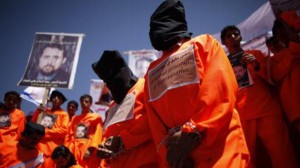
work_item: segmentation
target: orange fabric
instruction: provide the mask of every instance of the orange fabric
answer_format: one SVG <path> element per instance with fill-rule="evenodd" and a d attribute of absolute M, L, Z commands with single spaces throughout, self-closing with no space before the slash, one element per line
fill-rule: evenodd
<path fill-rule="evenodd" d="M 252 65 L 248 65 L 249 72 L 253 80 L 253 85 L 239 90 L 238 93 L 236 106 L 240 116 L 244 131 L 248 147 L 251 154 L 251 163 L 255 168 L 255 159 L 256 137 L 260 138 L 265 147 L 267 152 L 272 160 L 273 167 L 280 166 L 284 163 L 294 165 L 295 161 L 293 151 L 290 146 L 287 148 L 288 144 L 291 143 L 289 138 L 288 131 L 286 125 L 283 121 L 282 113 L 283 114 L 279 99 L 272 89 L 274 89 L 267 83 L 265 63 L 264 55 L 260 52 L 253 50 L 255 51 L 244 51 L 255 56 L 257 61 L 260 63 L 261 68 L 258 72 L 254 71 L 254 70 Z M 282 146 L 286 147 L 286 149 L 279 152 L 275 149 L 281 149 Z M 273 139 L 277 139 L 271 142 L 269 142 Z M 252 125 L 253 123 L 258 125 Z"/>
<path fill-rule="evenodd" d="M 260 69 L 258 72 L 254 71 L 253 66 L 248 64 L 247 66 L 250 74 L 253 81 L 253 86 L 243 88 L 238 91 L 237 98 L 236 107 L 239 113 L 242 122 L 246 120 L 254 119 L 262 117 L 273 116 L 278 116 L 282 115 L 282 112 L 279 100 L 275 95 L 274 97 L 274 92 L 268 83 L 267 72 L 266 64 L 267 66 L 266 60 L 263 54 L 259 51 L 254 50 L 252 51 L 245 51 L 245 53 L 249 53 L 255 56 L 256 60 L 260 63 Z"/>
<path fill-rule="evenodd" d="M 288 49 L 284 49 L 278 53 L 271 57 L 271 61 L 270 70 L 272 79 L 278 83 L 280 87 L 280 99 L 284 110 L 288 118 L 289 122 L 293 123 L 294 122 L 300 119 L 300 103 L 299 105 L 300 99 L 300 44 L 295 43 L 291 42 Z"/>
<path fill-rule="evenodd" d="M 10 112 L 10 114 L 11 126 L 7 127 L 0 128 L 0 142 L 4 142 L 18 140 L 22 131 L 24 130 L 25 126 L 26 117 L 23 111 L 20 110 L 16 108 Z"/>
<path fill-rule="evenodd" d="M 43 162 L 43 154 L 36 149 L 30 150 L 25 149 L 20 145 L 18 141 L 8 141 L 4 143 L 0 143 L 0 168 L 17 167 L 40 167 Z"/>
<path fill-rule="evenodd" d="M 88 113 L 86 114 L 81 114 L 73 117 L 71 121 L 70 126 L 68 130 L 68 133 L 65 139 L 65 142 L 69 142 L 74 140 L 75 139 L 76 129 L 77 125 L 81 123 L 89 127 L 89 138 L 91 141 L 89 147 L 99 148 L 98 147 L 98 146 L 101 142 L 102 136 L 102 131 L 103 123 L 100 115 L 99 115 L 95 113 Z"/>
<path fill-rule="evenodd" d="M 281 14 L 281 18 L 290 26 L 297 30 L 300 30 L 300 16 L 298 15 L 297 15 L 296 11 L 285 11 Z M 300 13 L 299 10 L 298 12 Z"/>
<path fill-rule="evenodd" d="M 139 79 L 137 83 L 129 90 L 127 95 L 135 92 L 135 101 L 133 107 L 133 118 L 115 123 L 109 126 L 105 130 L 103 143 L 105 139 L 111 136 L 115 136 L 120 135 L 123 141 L 125 148 L 125 152 L 121 154 L 116 158 L 112 160 L 110 160 L 108 165 L 113 168 L 134 167 L 158 167 L 157 160 L 156 147 L 151 139 L 151 135 L 148 123 L 145 112 L 144 99 L 143 97 L 144 95 L 143 89 L 144 85 L 144 79 Z M 117 105 L 113 101 L 110 107 L 111 108 Z"/>
<path fill-rule="evenodd" d="M 152 132 L 153 138 L 157 146 L 161 143 L 167 134 L 167 131 L 162 122 L 170 128 L 181 126 L 187 122 L 191 122 L 195 124 L 204 137 L 202 141 L 192 153 L 191 155 L 196 164 L 196 167 L 200 167 L 202 161 L 213 158 L 231 167 L 235 167 L 236 162 L 245 162 L 246 165 L 249 160 L 248 151 L 238 115 L 234 108 L 237 90 L 237 83 L 232 68 L 222 47 L 211 35 L 202 35 L 183 43 L 180 47 L 174 48 L 169 51 L 163 53 L 162 57 L 152 63 L 149 68 L 145 77 L 145 93 L 146 107 L 149 118 L 150 127 Z M 163 85 L 165 79 L 174 78 L 173 82 L 181 81 L 180 73 L 190 72 L 184 68 L 188 67 L 196 66 L 196 77 L 191 84 L 187 83 L 182 83 L 168 87 Z M 150 101 L 150 91 L 151 82 L 157 82 L 157 87 L 168 88 L 156 99 Z M 175 63 L 181 58 L 189 55 L 183 55 L 174 59 L 170 56 L 186 50 L 193 46 L 192 58 L 179 64 Z M 164 162 L 164 166 L 167 167 L 166 156 L 166 149 L 163 144 L 159 149 L 160 155 Z M 158 78 L 149 79 L 149 73 L 154 73 L 162 71 Z M 235 159 L 228 158 L 227 155 L 232 155 L 235 154 L 245 157 L 235 157 Z M 166 66 L 158 69 L 165 61 L 167 61 Z M 170 74 L 169 71 L 163 71 L 167 68 L 175 73 Z M 175 64 L 173 67 L 168 68 L 169 64 Z M 218 166 L 211 162 L 211 167 Z M 177 67 L 179 70 L 174 72 Z"/>
<path fill-rule="evenodd" d="M 78 165 L 79 165 L 82 167 L 90 168 L 94 167 L 96 168 L 98 167 L 100 163 L 100 159 L 95 156 L 91 156 L 90 158 L 86 159 L 85 160 L 84 155 L 87 149 L 88 149 L 88 145 L 90 144 L 90 140 L 85 138 L 81 138 L 83 139 L 75 139 L 71 142 L 65 144 L 74 155 L 76 159 Z"/>
<path fill-rule="evenodd" d="M 296 160 L 291 142 L 289 138 L 288 130 L 285 122 L 281 116 L 277 116 L 275 117 L 264 117 L 252 120 L 249 120 L 242 122 L 243 128 L 246 138 L 249 151 L 250 150 L 252 167 L 257 167 L 255 166 L 256 160 L 256 138 L 259 138 L 263 144 L 271 159 L 272 165 L 273 168 L 291 167 L 296 167 Z"/>
<path fill-rule="evenodd" d="M 103 125 L 102 120 L 100 115 L 93 113 L 88 113 L 86 114 L 81 114 L 73 117 L 69 128 L 68 133 L 65 139 L 65 144 L 70 144 L 69 146 L 73 149 L 70 151 L 74 154 L 75 154 L 77 162 L 83 167 L 98 167 L 100 163 L 100 159 L 96 157 L 95 153 L 91 154 L 90 158 L 87 159 L 83 158 L 83 156 L 87 149 L 90 147 L 97 149 L 99 144 L 101 143 L 102 137 L 102 133 Z M 76 139 L 75 137 L 77 125 L 81 123 L 87 126 L 88 126 L 89 134 L 89 139 Z"/>
<path fill-rule="evenodd" d="M 54 163 L 51 157 L 52 152 L 58 145 L 62 145 L 64 141 L 64 139 L 67 133 L 67 129 L 69 125 L 69 120 L 68 113 L 63 110 L 64 109 L 60 109 L 55 111 L 47 110 L 46 114 L 49 114 L 57 116 L 56 117 L 55 123 L 54 123 L 52 128 L 51 129 L 47 128 L 45 128 L 45 135 L 42 140 L 38 143 L 38 149 L 44 153 L 44 157 L 45 161 L 43 165 L 43 167 L 54 167 Z M 33 116 L 38 116 L 38 110 L 36 110 Z M 34 122 L 34 117 L 33 120 Z"/>

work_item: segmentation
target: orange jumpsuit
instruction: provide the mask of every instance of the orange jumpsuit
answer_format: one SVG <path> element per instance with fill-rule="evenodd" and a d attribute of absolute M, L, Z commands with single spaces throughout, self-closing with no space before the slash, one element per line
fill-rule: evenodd
<path fill-rule="evenodd" d="M 101 116 L 95 113 L 88 113 L 84 114 L 81 114 L 73 117 L 70 124 L 67 135 L 65 138 L 65 144 L 69 144 L 76 141 L 75 139 L 76 129 L 77 125 L 81 123 L 82 124 L 86 125 L 88 127 L 89 141 L 85 141 L 89 144 L 87 145 L 89 146 L 85 147 L 86 149 L 90 147 L 97 149 L 99 144 L 101 143 L 102 137 L 102 129 L 103 125 L 102 121 Z M 100 163 L 100 159 L 94 153 L 87 159 L 85 159 L 81 157 L 80 158 L 76 158 L 79 164 L 83 167 L 98 167 Z M 83 144 L 79 145 L 75 145 L 83 151 L 80 152 L 83 152 L 84 148 L 83 149 Z M 70 151 L 74 154 L 78 152 L 75 151 Z M 77 156 L 79 156 L 78 153 Z"/>
<path fill-rule="evenodd" d="M 117 105 L 114 101 L 110 106 L 110 108 L 107 113 L 107 117 L 104 124 L 105 129 L 103 143 L 109 136 L 115 136 L 120 135 L 125 147 L 125 151 L 117 156 L 116 158 L 109 160 L 109 166 L 112 168 L 122 168 L 126 167 L 135 168 L 139 167 L 148 168 L 158 167 L 156 148 L 151 138 L 150 128 L 149 127 L 145 112 L 143 86 L 144 88 L 144 79 L 139 79 L 137 83 L 129 90 L 121 105 Z"/>
<path fill-rule="evenodd" d="M 24 129 L 25 125 L 26 117 L 24 113 L 24 112 L 19 109 L 16 108 L 10 112 L 10 116 L 11 124 L 9 127 L 6 127 L 0 128 L 0 143 L 9 141 L 18 140 L 18 137 L 19 139 L 21 133 Z"/>
<path fill-rule="evenodd" d="M 64 109 L 60 109 L 55 111 L 47 110 L 46 114 L 47 113 L 48 113 L 54 116 L 56 116 L 55 123 L 54 123 L 52 128 L 51 129 L 47 128 L 45 128 L 45 135 L 42 139 L 38 144 L 38 148 L 44 155 L 44 161 L 45 159 L 43 166 L 45 168 L 54 167 L 54 163 L 51 157 L 52 153 L 52 152 L 58 145 L 62 145 L 64 143 L 64 139 L 67 133 L 67 131 L 69 124 L 69 120 L 68 113 L 63 110 Z M 32 121 L 37 123 L 37 119 L 39 114 L 39 110 L 36 110 L 33 115 Z"/>
<path fill-rule="evenodd" d="M 88 145 L 90 144 L 90 140 L 86 138 L 82 138 L 80 139 L 74 139 L 73 141 L 66 143 L 65 144 L 65 145 L 74 155 L 76 159 L 78 165 L 82 166 L 83 167 L 88 167 L 88 166 L 87 162 L 90 161 L 90 157 L 89 160 L 84 159 L 84 155 L 87 149 L 88 149 Z M 96 165 L 99 165 L 99 160 L 97 164 L 97 161 L 94 166 L 95 167 L 99 167 Z M 91 158 L 94 159 L 96 158 Z"/>
<path fill-rule="evenodd" d="M 4 143 L 0 143 L 0 168 L 17 167 L 15 168 L 23 167 L 27 168 L 32 167 L 40 167 L 43 162 L 43 154 L 36 149 L 32 149 L 32 150 L 25 149 L 20 145 L 18 141 L 8 141 Z"/>
<path fill-rule="evenodd" d="M 237 90 L 237 83 L 232 68 L 222 47 L 211 35 L 201 35 L 184 43 L 179 47 L 170 50 L 163 53 L 162 57 L 152 63 L 149 68 L 145 77 L 145 96 L 147 113 L 149 117 L 149 122 L 153 137 L 165 167 L 167 167 L 166 156 L 166 149 L 164 145 L 160 145 L 168 133 L 166 126 L 170 129 L 176 127 L 181 126 L 188 122 L 192 122 L 204 137 L 199 145 L 192 151 L 191 156 L 193 159 L 196 167 L 246 167 L 250 159 L 238 114 L 234 107 Z"/>
<path fill-rule="evenodd" d="M 282 115 L 283 114 L 279 99 L 274 93 L 273 89 L 267 82 L 267 67 L 265 56 L 260 51 L 254 50 L 252 51 L 245 51 L 245 53 L 249 53 L 255 56 L 256 60 L 260 63 L 260 69 L 258 72 L 254 71 L 253 66 L 248 64 L 248 70 L 253 81 L 253 85 L 239 90 L 237 97 L 236 107 L 240 115 L 241 121 L 245 135 L 247 144 L 251 155 L 251 161 L 253 167 L 255 165 L 256 157 L 256 140 L 258 136 L 265 147 L 267 152 L 270 156 L 273 167 L 295 167 L 296 165 L 295 158 L 288 132 L 288 129 Z"/>

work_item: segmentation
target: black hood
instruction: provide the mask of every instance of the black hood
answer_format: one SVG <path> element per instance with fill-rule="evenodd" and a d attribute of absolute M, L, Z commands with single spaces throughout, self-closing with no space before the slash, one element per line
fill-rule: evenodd
<path fill-rule="evenodd" d="M 131 88 L 136 83 L 138 79 L 132 72 L 128 66 L 126 62 L 118 51 L 114 50 L 110 51 L 106 50 L 107 51 L 104 51 L 99 61 L 96 62 L 92 64 L 92 67 L 94 71 L 98 76 L 101 79 L 105 82 L 113 97 L 113 99 L 116 103 L 120 104 L 125 97 L 127 93 Z"/>
<path fill-rule="evenodd" d="M 150 21 L 150 30 L 149 35 L 152 46 L 157 50 L 166 50 L 170 48 L 175 44 L 179 42 L 182 39 L 187 38 L 191 38 L 192 33 L 189 33 L 188 30 L 187 23 L 185 17 L 185 12 L 183 4 L 178 0 L 168 0 L 164 2 L 163 2 L 155 11 L 152 15 Z"/>

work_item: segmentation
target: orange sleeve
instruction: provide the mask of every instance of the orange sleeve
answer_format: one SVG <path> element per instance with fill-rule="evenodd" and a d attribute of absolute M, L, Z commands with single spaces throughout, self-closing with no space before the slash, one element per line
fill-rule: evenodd
<path fill-rule="evenodd" d="M 201 61 L 204 66 L 203 76 L 201 81 L 199 97 L 200 102 L 197 106 L 199 107 L 197 112 L 196 112 L 191 116 L 190 121 L 196 125 L 201 132 L 209 131 L 213 131 L 208 138 L 208 143 L 216 141 L 216 139 L 222 132 L 227 126 L 231 119 L 234 109 L 234 105 L 236 100 L 237 88 L 238 88 L 234 73 L 230 63 L 221 45 L 214 39 L 209 36 L 204 40 L 200 40 L 200 43 L 196 43 L 198 48 L 195 52 L 196 57 Z M 201 55 L 201 53 L 205 53 L 205 55 Z"/>
<path fill-rule="evenodd" d="M 89 145 L 89 147 L 99 148 L 98 147 L 98 146 L 101 142 L 102 141 L 102 137 L 103 131 L 102 133 L 103 127 L 103 123 L 101 117 L 99 117 L 96 122 L 98 123 L 96 127 L 95 133 L 94 134 Z"/>
<path fill-rule="evenodd" d="M 123 142 L 125 146 L 125 148 L 129 149 L 140 145 L 147 141 L 151 138 L 150 129 L 148 126 L 148 122 L 146 116 L 147 115 L 140 115 L 135 121 L 134 125 L 129 129 L 125 129 L 120 132 L 120 136 L 122 137 Z"/>
<path fill-rule="evenodd" d="M 37 123 L 37 121 L 39 113 L 39 109 L 38 108 L 34 111 L 33 116 L 31 120 L 33 122 Z"/>
<path fill-rule="evenodd" d="M 69 118 L 67 113 L 63 111 L 60 111 L 58 116 L 53 127 L 50 129 L 46 128 L 45 131 L 46 133 L 44 138 L 50 138 L 52 139 L 56 137 L 59 138 L 64 137 L 67 133 L 67 132 L 69 125 Z"/>
<path fill-rule="evenodd" d="M 268 77 L 269 79 L 267 72 L 267 58 L 261 51 L 257 50 L 254 50 L 250 51 L 244 51 L 253 55 L 254 55 L 254 56 L 259 64 L 260 65 L 260 69 L 257 71 L 255 71 L 253 67 L 252 65 L 248 65 L 248 69 L 249 68 L 253 69 L 254 72 L 261 78 L 266 81 L 268 81 Z"/>
<path fill-rule="evenodd" d="M 124 129 L 120 131 L 120 135 L 122 138 L 125 148 L 129 149 L 140 145 L 151 139 L 151 135 L 147 117 L 146 114 L 146 110 L 144 104 L 144 90 L 143 92 L 144 86 L 144 81 L 143 79 L 139 79 L 139 80 L 133 88 L 136 92 L 137 93 L 134 108 L 134 119 L 131 124 L 131 126 L 126 129 Z"/>
<path fill-rule="evenodd" d="M 65 137 L 64 142 L 65 144 L 69 143 L 74 140 L 74 135 L 75 137 L 73 130 L 75 128 L 73 122 L 74 124 L 74 121 L 76 117 L 75 115 L 71 120 L 67 129 L 67 133 Z"/>
<path fill-rule="evenodd" d="M 18 125 L 18 129 L 17 133 L 18 131 L 18 135 L 20 138 L 21 134 L 25 128 L 26 118 L 26 117 L 23 111 L 21 111 L 21 115 L 19 116 L 20 118 Z"/>

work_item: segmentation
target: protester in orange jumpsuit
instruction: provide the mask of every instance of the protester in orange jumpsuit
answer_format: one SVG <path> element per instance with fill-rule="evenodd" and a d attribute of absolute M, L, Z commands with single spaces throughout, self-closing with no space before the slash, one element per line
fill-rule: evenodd
<path fill-rule="evenodd" d="M 53 126 L 50 128 L 45 128 L 45 136 L 40 142 L 38 145 L 38 149 L 44 153 L 44 159 L 45 161 L 43 165 L 44 168 L 54 167 L 54 163 L 52 159 L 51 158 L 51 154 L 55 147 L 64 143 L 64 139 L 67 133 L 67 130 L 69 126 L 69 118 L 68 113 L 64 111 L 61 107 L 62 104 L 67 100 L 64 95 L 60 92 L 55 90 L 51 93 L 50 100 L 52 103 L 52 107 L 51 109 L 47 109 L 44 111 L 40 109 L 37 109 L 34 113 L 32 119 L 33 122 L 41 122 L 37 120 L 40 113 L 44 113 L 44 115 L 48 114 L 54 117 L 55 119 Z"/>
<path fill-rule="evenodd" d="M 106 118 L 104 124 L 104 133 L 103 144 L 99 146 L 98 155 L 101 158 L 106 159 L 107 166 L 114 168 L 121 168 L 125 167 L 136 168 L 140 167 L 147 168 L 151 168 L 158 167 L 157 156 L 155 145 L 151 139 L 151 135 L 146 115 L 143 96 L 144 81 L 143 79 L 139 79 L 134 75 L 121 55 L 118 51 L 110 51 L 106 50 L 101 57 L 100 60 L 92 65 L 94 71 L 106 84 L 112 95 L 113 99 L 109 109 L 106 114 Z"/>
<path fill-rule="evenodd" d="M 78 103 L 74 100 L 72 100 L 68 102 L 67 106 L 67 110 L 69 117 L 70 122 L 71 120 L 75 114 L 78 109 Z"/>
<path fill-rule="evenodd" d="M 280 51 L 274 55 L 271 59 L 271 76 L 274 81 L 280 86 L 280 96 L 282 105 L 289 121 L 298 131 L 300 134 L 300 103 L 299 105 L 300 99 L 300 53 L 300 34 L 299 36 L 300 29 L 297 30 L 297 25 L 290 23 L 292 25 L 288 25 L 285 21 L 275 20 L 273 28 L 273 33 L 275 38 L 285 44 L 285 48 Z M 289 20 L 286 18 L 287 22 Z"/>
<path fill-rule="evenodd" d="M 192 38 L 188 31 L 183 4 L 177 0 L 169 0 L 162 3 L 151 16 L 149 34 L 152 45 L 155 49 L 163 52 L 162 56 L 151 64 L 145 76 L 145 101 L 150 126 L 152 134 L 162 161 L 162 167 L 247 167 L 250 158 L 248 152 L 244 136 L 239 119 L 238 113 L 234 108 L 236 98 L 237 86 L 233 71 L 222 47 L 211 35 L 202 35 Z"/>
<path fill-rule="evenodd" d="M 1 120 L 5 121 L 5 123 L 1 124 L 0 122 L 0 132 L 1 136 L 0 139 L 0 143 L 3 142 L 18 140 L 19 137 L 24 128 L 26 120 L 26 117 L 23 111 L 17 108 L 17 105 L 20 100 L 20 96 L 18 92 L 14 91 L 9 91 L 5 93 L 4 98 L 4 108 L 1 113 L 1 111 L 0 110 Z"/>
<path fill-rule="evenodd" d="M 273 27 L 273 34 L 276 39 L 284 44 L 286 47 L 274 55 L 270 60 L 271 78 L 278 84 L 279 90 L 281 103 L 290 124 L 291 137 L 294 142 L 294 145 L 298 159 L 299 157 L 300 157 L 300 143 L 299 145 L 300 137 L 300 103 L 299 105 L 300 99 L 300 59 L 300 16 L 296 15 L 295 11 L 287 11 L 282 13 L 281 19 L 275 20 Z M 297 161 L 300 166 L 300 160 Z"/>
<path fill-rule="evenodd" d="M 12 140 L 1 143 L 0 144 L 0 168 L 17 167 L 27 167 L 25 168 L 33 167 L 35 168 L 40 167 L 43 162 L 43 155 L 40 151 L 35 148 L 37 144 L 45 134 L 45 128 L 42 126 L 38 124 L 32 122 L 28 122 L 27 124 L 26 122 L 25 128 L 21 135 L 20 139 L 16 141 Z"/>
<path fill-rule="evenodd" d="M 271 159 L 272 165 L 274 168 L 278 167 L 296 167 L 296 161 L 289 137 L 287 126 L 283 118 L 283 114 L 278 97 L 274 96 L 272 89 L 267 83 L 267 70 L 264 56 L 261 52 L 256 50 L 248 51 L 243 51 L 240 45 L 242 38 L 240 34 L 240 30 L 235 26 L 231 25 L 223 28 L 221 35 L 222 42 L 227 48 L 229 52 L 228 57 L 232 64 L 234 60 L 238 61 L 243 65 L 247 66 L 249 74 L 249 79 L 252 79 L 253 84 L 243 88 L 240 88 L 237 95 L 236 107 L 240 115 L 241 121 L 245 135 L 247 144 L 251 155 L 251 167 L 259 167 L 256 163 L 256 141 L 258 137 L 265 147 L 267 152 Z"/>
<path fill-rule="evenodd" d="M 80 102 L 82 110 L 80 115 L 74 116 L 72 120 L 71 121 L 67 136 L 66 135 L 65 142 L 66 146 L 69 146 L 66 144 L 74 142 L 76 138 L 76 133 L 77 127 L 79 124 L 83 124 L 88 127 L 88 138 L 90 141 L 89 143 L 86 151 L 84 151 L 84 156 L 79 157 L 81 158 L 75 158 L 82 167 L 87 167 L 91 168 L 94 167 L 98 167 L 100 163 L 100 159 L 96 156 L 95 152 L 102 139 L 102 129 L 103 125 L 102 120 L 100 115 L 95 113 L 92 113 L 90 108 L 92 104 L 93 101 L 91 96 L 86 94 L 80 97 Z M 75 154 L 75 151 L 71 151 L 76 155 L 74 156 L 80 156 Z"/>
<path fill-rule="evenodd" d="M 61 146 L 57 146 L 53 151 L 51 157 L 55 163 L 55 167 L 52 168 L 82 168 L 81 166 L 77 164 L 75 156 L 73 154 L 66 146 L 60 145 Z"/>

